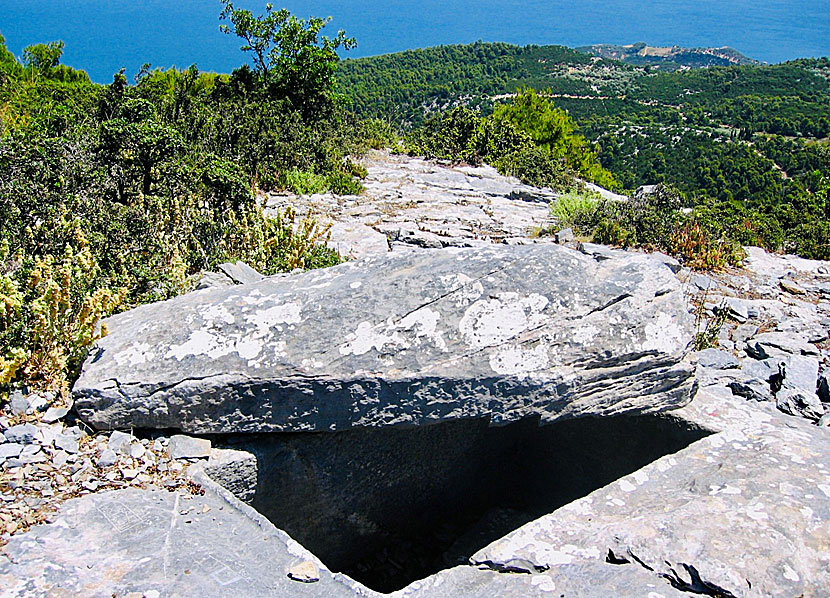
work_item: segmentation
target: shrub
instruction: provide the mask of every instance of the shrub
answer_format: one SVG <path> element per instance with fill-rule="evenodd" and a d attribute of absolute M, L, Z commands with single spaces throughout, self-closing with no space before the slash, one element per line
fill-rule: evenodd
<path fill-rule="evenodd" d="M 598 197 L 575 190 L 571 190 L 559 196 L 551 205 L 552 215 L 556 218 L 559 225 L 563 227 L 573 227 L 579 231 L 590 230 L 595 220 L 600 201 Z"/>
<path fill-rule="evenodd" d="M 510 120 L 492 117 L 482 118 L 478 112 L 464 106 L 458 106 L 429 118 L 422 127 L 409 135 L 406 140 L 406 151 L 411 154 L 446 160 L 451 162 L 478 165 L 485 161 L 492 164 L 500 173 L 518 178 L 527 184 L 556 189 L 563 189 L 573 185 L 573 173 L 566 168 L 564 159 L 552 155 L 550 151 L 536 144 L 531 137 Z"/>
<path fill-rule="evenodd" d="M 77 372 L 91 344 L 106 333 L 106 329 L 99 325 L 100 318 L 113 312 L 125 298 L 127 290 L 96 287 L 100 269 L 80 228 L 76 228 L 77 235 L 75 246 L 67 246 L 63 256 L 59 257 L 48 255 L 37 257 L 18 255 L 15 259 L 15 269 L 0 275 L 0 301 L 3 306 L 3 316 L 0 320 L 0 334 L 6 354 L 0 358 L 0 383 L 5 384 L 21 377 L 31 384 L 44 389 L 55 390 L 64 394 L 68 391 L 67 378 Z M 8 264 L 8 245 L 4 244 L 1 257 Z"/>
<path fill-rule="evenodd" d="M 325 192 L 328 188 L 328 180 L 326 176 L 316 174 L 309 171 L 301 171 L 295 168 L 285 172 L 279 177 L 279 184 L 283 188 L 299 195 L 311 195 Z"/>
<path fill-rule="evenodd" d="M 712 240 L 711 236 L 695 218 L 688 218 L 677 226 L 670 236 L 664 248 L 667 252 L 683 260 L 684 264 L 693 269 L 702 270 L 720 269 L 727 265 L 739 265 L 746 256 L 741 246 L 733 240 L 724 239 Z"/>

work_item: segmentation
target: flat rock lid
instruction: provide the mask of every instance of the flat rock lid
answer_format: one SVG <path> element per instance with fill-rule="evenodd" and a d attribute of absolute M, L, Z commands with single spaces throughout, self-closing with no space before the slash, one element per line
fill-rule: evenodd
<path fill-rule="evenodd" d="M 561 417 L 655 411 L 680 406 L 690 399 L 692 368 L 683 361 L 694 329 L 678 280 L 662 262 L 637 253 L 600 260 L 560 246 L 540 245 L 422 251 L 373 257 L 340 266 L 223 289 L 208 289 L 129 311 L 106 321 L 110 333 L 93 350 L 74 389 L 77 408 L 85 420 L 97 428 L 141 427 L 175 428 L 194 433 L 335 430 L 358 426 L 414 425 L 464 417 L 489 417 L 496 423 L 539 414 L 545 422 Z"/>

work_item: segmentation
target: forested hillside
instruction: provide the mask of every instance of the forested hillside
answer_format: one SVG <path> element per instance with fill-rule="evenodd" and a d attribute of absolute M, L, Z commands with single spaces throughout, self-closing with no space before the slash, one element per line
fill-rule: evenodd
<path fill-rule="evenodd" d="M 583 136 L 597 153 L 599 164 L 610 172 L 619 187 L 632 190 L 642 185 L 666 183 L 678 194 L 677 206 L 694 207 L 699 226 L 713 237 L 821 258 L 830 259 L 830 145 L 830 60 L 806 59 L 775 65 L 742 65 L 659 72 L 648 65 L 635 66 L 570 50 L 560 46 L 518 46 L 478 43 L 464 46 L 448 46 L 343 62 L 340 78 L 342 92 L 350 98 L 355 112 L 386 119 L 405 130 L 420 131 L 440 114 L 465 106 L 485 116 L 512 102 L 518 89 L 533 87 L 553 108 L 564 110 L 575 124 L 572 134 Z M 619 243 L 636 242 L 631 217 L 605 213 L 620 210 L 608 207 L 583 219 L 583 230 L 590 234 L 599 226 L 605 240 Z"/>

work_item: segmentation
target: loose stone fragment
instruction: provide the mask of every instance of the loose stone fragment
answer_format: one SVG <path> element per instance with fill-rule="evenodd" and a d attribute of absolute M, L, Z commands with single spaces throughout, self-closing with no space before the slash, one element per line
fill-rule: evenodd
<path fill-rule="evenodd" d="M 802 295 L 806 294 L 806 290 L 799 285 L 791 281 L 786 279 L 782 279 L 779 284 L 780 284 L 781 288 L 789 293 L 798 295 Z"/>
<path fill-rule="evenodd" d="M 734 356 L 727 352 L 717 349 L 711 348 L 698 352 L 698 362 L 700 366 L 717 369 L 725 369 L 738 368 L 741 364 Z"/>
<path fill-rule="evenodd" d="M 257 459 L 255 455 L 247 451 L 228 449 L 213 449 L 210 453 L 210 457 L 204 471 L 215 481 L 231 492 L 238 498 L 244 502 L 249 503 L 255 495 L 258 477 L 257 470 Z"/>
<path fill-rule="evenodd" d="M 117 462 L 117 455 L 113 450 L 108 448 L 109 449 L 104 450 L 100 457 L 98 458 L 97 465 L 102 468 L 109 467 L 113 465 Z"/>
<path fill-rule="evenodd" d="M 56 448 L 60 449 L 70 454 L 78 453 L 79 449 L 78 440 L 69 435 L 63 434 L 56 437 L 54 443 Z"/>
<path fill-rule="evenodd" d="M 786 388 L 779 391 L 776 395 L 776 405 L 781 411 L 790 415 L 799 416 L 818 422 L 825 412 L 824 406 L 815 393 L 807 393 L 798 389 Z"/>
<path fill-rule="evenodd" d="M 320 577 L 319 569 L 316 564 L 311 561 L 306 560 L 291 566 L 288 572 L 288 577 L 293 580 L 305 583 L 311 583 L 319 581 Z"/>
<path fill-rule="evenodd" d="M 5 459 L 18 457 L 21 453 L 23 451 L 24 445 L 19 443 L 5 443 L 0 445 L 0 458 Z"/>
<path fill-rule="evenodd" d="M 120 454 L 129 454 L 131 444 L 133 439 L 132 435 L 116 430 L 112 432 L 108 441 L 108 448 Z"/>
<path fill-rule="evenodd" d="M 170 438 L 169 447 L 169 451 L 171 459 L 194 458 L 206 458 L 210 456 L 211 450 L 211 444 L 210 440 L 183 435 L 174 435 Z"/>
<path fill-rule="evenodd" d="M 34 425 L 27 423 L 14 426 L 6 430 L 4 434 L 8 442 L 20 443 L 25 444 L 29 444 L 35 441 L 38 430 Z"/>
<path fill-rule="evenodd" d="M 67 415 L 70 410 L 70 407 L 50 407 L 43 416 L 42 421 L 45 423 L 53 423 L 58 421 L 62 419 Z"/>
<path fill-rule="evenodd" d="M 39 395 L 35 395 L 29 399 L 30 409 L 35 412 L 45 411 L 49 405 L 49 401 L 45 398 Z"/>
<path fill-rule="evenodd" d="M 145 447 L 141 444 L 136 442 L 131 445 L 129 453 L 131 457 L 137 459 L 142 457 L 145 453 Z"/>
<path fill-rule="evenodd" d="M 555 238 L 557 243 L 562 244 L 568 243 L 574 241 L 575 237 L 574 233 L 572 228 L 564 228 L 556 233 Z"/>
<path fill-rule="evenodd" d="M 11 396 L 9 402 L 9 409 L 13 415 L 17 416 L 25 414 L 30 408 L 29 400 L 19 391 L 15 391 Z"/>

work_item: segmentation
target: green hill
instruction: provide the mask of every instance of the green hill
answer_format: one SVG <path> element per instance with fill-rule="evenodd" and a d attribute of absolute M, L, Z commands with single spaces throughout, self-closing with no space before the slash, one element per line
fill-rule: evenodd
<path fill-rule="evenodd" d="M 426 119 L 460 105 L 489 115 L 499 103 L 512 103 L 518 88 L 533 87 L 557 108 L 567 110 L 581 134 L 592 144 L 601 164 L 626 189 L 662 182 L 673 186 L 683 194 L 687 205 L 704 207 L 710 226 L 740 243 L 755 244 L 830 260 L 830 145 L 830 60 L 804 59 L 773 65 L 759 64 L 724 48 L 710 58 L 738 64 L 700 68 L 661 69 L 649 64 L 632 64 L 559 46 L 526 46 L 480 43 L 437 47 L 342 62 L 338 74 L 339 88 L 359 115 L 381 118 L 406 130 L 417 130 Z M 704 50 L 667 49 L 664 58 L 682 59 L 697 67 Z M 629 55 L 641 51 L 632 46 Z"/>

